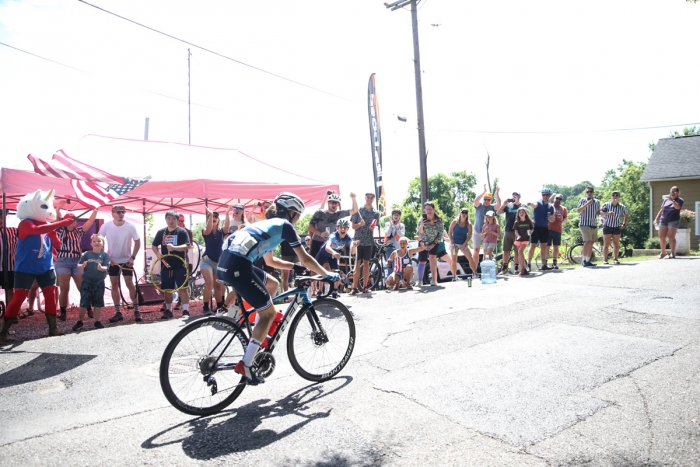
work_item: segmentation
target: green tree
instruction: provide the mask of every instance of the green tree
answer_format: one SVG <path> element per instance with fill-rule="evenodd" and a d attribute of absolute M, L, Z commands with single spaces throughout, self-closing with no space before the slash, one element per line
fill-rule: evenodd
<path fill-rule="evenodd" d="M 193 240 L 198 243 L 200 244 L 204 244 L 204 241 L 202 232 L 206 227 L 206 222 L 199 222 L 194 225 L 192 231 Z"/>
<path fill-rule="evenodd" d="M 693 136 L 700 135 L 700 127 L 692 126 L 694 127 L 685 127 L 681 133 L 674 131 L 669 133 L 668 138 L 676 138 L 686 136 Z M 652 142 L 648 144 L 648 149 L 652 152 L 656 149 L 657 143 Z M 696 1 L 700 1 L 700 0 L 693 0 Z"/>
<path fill-rule="evenodd" d="M 151 245 L 153 240 L 152 230 L 154 226 L 154 217 L 153 213 L 147 213 L 146 215 L 145 213 L 146 232 L 146 236 L 147 236 L 145 244 L 147 245 Z"/>
<path fill-rule="evenodd" d="M 600 195 L 601 202 L 606 202 L 610 200 L 612 191 L 619 191 L 621 195 L 620 202 L 626 206 L 630 215 L 629 224 L 623 231 L 622 238 L 635 248 L 643 248 L 644 244 L 648 237 L 650 219 L 649 218 L 649 190 L 647 184 L 639 181 L 647 163 L 624 160 L 617 168 L 607 171 L 597 194 Z"/>
<path fill-rule="evenodd" d="M 462 206 L 470 206 L 476 196 L 473 190 L 476 183 L 476 178 L 474 174 L 462 171 L 460 172 L 453 172 L 448 175 L 441 172 L 428 178 L 428 199 L 435 203 L 438 214 L 444 218 L 447 227 Z M 420 178 L 416 176 L 409 184 L 407 196 L 404 200 L 402 205 L 394 205 L 402 210 L 402 221 L 406 226 L 407 237 L 412 238 L 416 231 L 419 218 L 422 214 L 420 183 Z"/>
<path fill-rule="evenodd" d="M 297 222 L 295 226 L 298 233 L 303 236 L 308 234 L 308 228 L 309 222 L 312 216 L 312 214 L 306 214 L 300 218 Z"/>

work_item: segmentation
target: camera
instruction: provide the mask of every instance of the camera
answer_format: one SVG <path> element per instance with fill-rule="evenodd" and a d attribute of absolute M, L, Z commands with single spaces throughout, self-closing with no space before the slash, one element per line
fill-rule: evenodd
<path fill-rule="evenodd" d="M 509 203 L 512 203 L 516 200 L 513 198 L 508 198 L 506 201 Z"/>

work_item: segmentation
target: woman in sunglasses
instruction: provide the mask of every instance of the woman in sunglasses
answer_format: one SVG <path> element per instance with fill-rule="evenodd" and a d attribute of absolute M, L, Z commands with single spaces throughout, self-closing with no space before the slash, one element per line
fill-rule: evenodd
<path fill-rule="evenodd" d="M 464 257 L 468 260 L 472 274 L 475 274 L 477 269 L 471 252 L 468 246 L 468 243 L 472 236 L 473 230 L 469 217 L 469 212 L 467 208 L 463 206 L 457 218 L 452 221 L 448 232 L 451 244 L 452 262 L 451 267 L 454 277 L 456 274 L 457 262 L 459 251 L 463 253 Z"/>
<path fill-rule="evenodd" d="M 439 244 L 443 241 L 444 231 L 444 224 L 443 219 L 437 214 L 433 201 L 427 201 L 424 205 L 424 213 L 420 222 L 417 233 L 420 240 L 420 244 L 423 248 L 418 257 L 419 262 L 418 269 L 418 284 L 422 285 L 426 262 L 429 260 L 432 274 L 431 286 L 436 286 L 438 277 L 437 258 Z"/>

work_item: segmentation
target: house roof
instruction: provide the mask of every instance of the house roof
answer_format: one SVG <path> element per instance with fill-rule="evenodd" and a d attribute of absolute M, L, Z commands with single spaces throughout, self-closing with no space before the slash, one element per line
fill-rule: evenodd
<path fill-rule="evenodd" d="M 660 139 L 650 158 L 648 163 L 640 179 L 642 181 L 649 181 L 673 179 L 677 179 L 700 178 L 700 135 L 694 135 L 675 138 L 668 138 Z"/>

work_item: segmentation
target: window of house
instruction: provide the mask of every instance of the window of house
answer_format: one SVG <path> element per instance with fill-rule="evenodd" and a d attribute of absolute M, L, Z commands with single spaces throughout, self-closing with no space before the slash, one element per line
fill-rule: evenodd
<path fill-rule="evenodd" d="M 700 201 L 696 201 L 695 206 L 696 219 L 695 226 L 695 235 L 700 235 Z"/>

